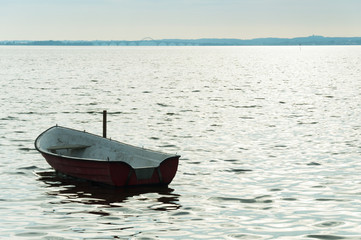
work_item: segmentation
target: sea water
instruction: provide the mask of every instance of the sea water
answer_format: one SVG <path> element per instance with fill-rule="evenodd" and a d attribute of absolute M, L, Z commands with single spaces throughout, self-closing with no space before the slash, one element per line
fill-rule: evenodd
<path fill-rule="evenodd" d="M 361 46 L 201 47 L 40 47 L 0 46 L 0 216 L 0 239 L 332 239 L 361 239 Z M 102 110 L 108 110 L 108 137 L 134 145 L 182 156 L 176 177 L 168 187 L 114 188 L 58 176 L 34 148 L 33 142 L 41 132 L 56 124 L 102 135 Z"/>

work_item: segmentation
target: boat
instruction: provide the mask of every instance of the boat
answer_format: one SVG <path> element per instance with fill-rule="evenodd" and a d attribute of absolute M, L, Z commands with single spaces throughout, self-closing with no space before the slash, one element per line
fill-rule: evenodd
<path fill-rule="evenodd" d="M 152 185 L 166 185 L 170 184 L 176 174 L 180 156 L 150 150 L 143 148 L 130 145 L 104 137 L 93 134 L 86 132 L 60 126 L 53 126 L 42 133 L 35 139 L 35 147 L 43 156 L 51 167 L 57 172 L 73 177 L 120 187 L 125 186 Z"/>

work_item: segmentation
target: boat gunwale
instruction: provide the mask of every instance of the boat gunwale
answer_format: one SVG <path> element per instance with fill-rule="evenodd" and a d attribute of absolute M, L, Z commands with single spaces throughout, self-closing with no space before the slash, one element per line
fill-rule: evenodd
<path fill-rule="evenodd" d="M 158 167 L 164 162 L 169 159 L 175 158 L 179 158 L 182 156 L 175 154 L 175 155 L 158 151 L 148 149 L 131 145 L 129 144 L 107 138 L 102 137 L 102 136 L 87 132 L 85 130 L 83 131 L 71 128 L 55 125 L 42 132 L 36 139 L 34 143 L 35 147 L 36 150 L 43 154 L 45 154 L 68 159 L 83 161 L 89 161 L 107 163 L 124 163 L 130 166 L 134 169 L 136 169 L 155 168 L 153 167 L 133 167 L 128 163 L 124 161 L 120 160 L 114 160 L 110 161 L 106 159 L 86 158 L 77 157 L 59 154 L 44 150 L 45 149 L 40 146 L 38 148 L 38 142 L 44 134 L 51 130 L 51 129 L 58 128 L 62 129 L 61 128 L 74 131 L 79 133 L 83 133 L 94 136 L 101 139 L 125 145 L 131 147 L 129 148 L 134 148 L 164 155 L 170 156 L 164 159 L 160 162 Z"/>

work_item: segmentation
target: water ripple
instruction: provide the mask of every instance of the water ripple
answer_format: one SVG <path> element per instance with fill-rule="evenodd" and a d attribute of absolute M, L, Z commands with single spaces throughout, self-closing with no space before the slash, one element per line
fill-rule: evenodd
<path fill-rule="evenodd" d="M 360 73 L 361 50 L 359 46 L 287 47 L 39 47 L 4 47 L 0 48 L 0 74 L 3 93 L 0 98 L 3 103 L 0 107 L 0 160 L 0 210 L 2 214 L 0 238 L 9 239 L 278 239 L 284 240 L 317 239 L 360 239 L 361 171 L 360 156 L 361 152 L 360 125 L 361 114 Z M 102 135 L 101 112 L 108 109 L 108 135 L 113 139 L 148 148 L 182 155 L 176 177 L 167 188 L 114 188 L 69 178 L 56 174 L 34 149 L 33 142 L 40 132 L 56 124 Z"/>

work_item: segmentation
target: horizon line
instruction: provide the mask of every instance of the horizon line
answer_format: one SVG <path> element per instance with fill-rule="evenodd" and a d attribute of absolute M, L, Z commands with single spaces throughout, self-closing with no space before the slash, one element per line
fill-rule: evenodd
<path fill-rule="evenodd" d="M 316 35 L 306 37 L 286 38 L 276 38 L 272 37 L 266 38 L 242 39 L 228 38 L 210 38 L 188 39 L 162 39 L 156 40 L 150 37 L 143 38 L 140 40 L 10 40 L 0 41 L 0 46 L 277 46 L 318 45 L 318 46 L 325 45 L 361 45 L 361 37 L 327 37 Z"/>
<path fill-rule="evenodd" d="M 22 39 L 0 40 L 0 42 L 17 41 L 25 41 L 29 42 L 31 41 L 35 42 L 48 41 L 82 41 L 86 42 L 103 41 L 127 41 L 131 42 L 138 41 L 152 41 L 173 40 L 201 40 L 206 39 L 227 40 L 241 40 L 245 41 L 263 39 L 287 39 L 289 40 L 301 38 L 309 38 L 313 37 L 324 38 L 361 38 L 361 36 L 351 36 L 353 37 L 347 36 L 348 37 L 342 36 L 329 36 L 317 35 L 313 34 L 313 35 L 304 36 L 292 37 L 280 37 L 274 36 L 264 37 L 246 38 L 224 37 L 213 37 L 191 38 L 163 38 L 155 39 L 151 37 L 144 37 L 140 39 L 131 40 L 113 39 L 94 39 L 90 40 L 80 39 L 30 39 Z"/>

